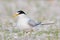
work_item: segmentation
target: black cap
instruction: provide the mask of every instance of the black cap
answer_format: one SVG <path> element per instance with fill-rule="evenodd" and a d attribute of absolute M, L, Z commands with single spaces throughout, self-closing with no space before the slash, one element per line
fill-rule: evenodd
<path fill-rule="evenodd" d="M 20 11 L 16 11 L 20 14 L 25 14 L 25 11 L 24 13 L 21 9 Z"/>

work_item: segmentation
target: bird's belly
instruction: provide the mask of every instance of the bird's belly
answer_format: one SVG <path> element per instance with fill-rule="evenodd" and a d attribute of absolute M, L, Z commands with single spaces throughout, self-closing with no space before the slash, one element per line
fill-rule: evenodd
<path fill-rule="evenodd" d="M 29 21 L 23 20 L 21 22 L 20 20 L 17 24 L 17 27 L 21 30 L 30 30 L 31 28 L 28 24 L 27 22 Z"/>
<path fill-rule="evenodd" d="M 21 31 L 22 30 L 28 31 L 32 29 L 32 27 L 23 25 L 21 25 L 18 27 Z"/>
<path fill-rule="evenodd" d="M 22 26 L 21 25 L 20 30 L 28 30 L 32 28 L 28 26 L 27 26 Z"/>

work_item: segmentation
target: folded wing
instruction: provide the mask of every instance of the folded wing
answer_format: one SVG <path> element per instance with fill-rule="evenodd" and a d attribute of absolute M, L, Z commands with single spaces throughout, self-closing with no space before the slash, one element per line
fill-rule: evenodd
<path fill-rule="evenodd" d="M 28 23 L 30 26 L 34 27 L 40 24 L 41 24 L 41 22 L 37 22 L 32 20 L 29 20 Z"/>

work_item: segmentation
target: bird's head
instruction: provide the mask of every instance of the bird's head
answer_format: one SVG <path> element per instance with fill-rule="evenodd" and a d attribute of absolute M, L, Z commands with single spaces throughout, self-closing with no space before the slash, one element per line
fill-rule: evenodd
<path fill-rule="evenodd" d="M 20 11 L 16 11 L 18 12 L 12 16 L 15 17 L 22 14 L 25 14 L 25 11 L 24 13 L 21 9 Z"/>

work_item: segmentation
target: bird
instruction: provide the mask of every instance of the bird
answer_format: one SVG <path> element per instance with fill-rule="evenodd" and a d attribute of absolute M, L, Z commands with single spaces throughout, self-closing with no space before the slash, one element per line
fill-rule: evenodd
<path fill-rule="evenodd" d="M 20 10 L 18 11 L 14 14 L 14 17 L 17 17 L 16 27 L 20 29 L 20 31 L 30 32 L 33 31 L 33 28 L 38 26 L 39 25 L 44 25 L 55 24 L 53 23 L 47 23 L 37 22 L 29 17 L 24 11 Z"/>
<path fill-rule="evenodd" d="M 20 30 L 28 32 L 31 31 L 33 31 L 33 28 L 39 25 L 40 23 L 41 25 L 41 22 L 37 22 L 30 18 L 24 11 L 20 10 L 16 12 L 14 16 L 15 17 L 17 17 L 16 28 L 17 26 Z"/>

